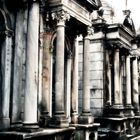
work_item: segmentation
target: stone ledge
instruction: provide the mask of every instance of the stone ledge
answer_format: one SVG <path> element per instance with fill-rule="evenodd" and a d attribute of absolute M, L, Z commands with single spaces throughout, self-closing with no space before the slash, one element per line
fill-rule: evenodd
<path fill-rule="evenodd" d="M 100 126 L 100 123 L 95 123 L 91 124 L 70 124 L 71 127 L 80 127 L 83 128 L 81 127 L 85 128 L 98 127 Z"/>
<path fill-rule="evenodd" d="M 17 137 L 22 139 L 26 139 L 31 138 L 42 136 L 46 136 L 49 135 L 47 136 L 53 135 L 59 133 L 67 132 L 70 131 L 74 131 L 75 129 L 75 127 L 68 127 L 70 128 L 56 129 L 51 128 L 41 129 L 41 131 L 33 132 L 29 133 L 25 132 L 11 131 L 0 132 L 0 139 L 2 136 L 9 137 L 10 136 L 14 137 L 18 138 Z"/>
<path fill-rule="evenodd" d="M 134 116 L 134 118 L 139 119 L 140 119 L 140 116 Z"/>
<path fill-rule="evenodd" d="M 107 120 L 116 121 L 120 121 L 127 120 L 127 117 L 121 118 L 117 117 L 113 118 L 115 117 L 101 117 L 103 118 L 99 118 L 97 119 Z"/>

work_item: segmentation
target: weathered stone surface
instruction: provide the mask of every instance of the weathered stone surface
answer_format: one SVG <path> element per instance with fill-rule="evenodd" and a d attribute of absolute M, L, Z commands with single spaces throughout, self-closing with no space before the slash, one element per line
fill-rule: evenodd
<path fill-rule="evenodd" d="M 25 51 L 26 42 L 26 38 L 25 34 L 27 33 L 27 8 L 24 12 L 24 10 L 20 10 L 18 14 L 17 13 L 16 22 L 16 26 L 15 49 L 14 61 L 13 84 L 13 97 L 12 101 L 13 105 L 12 112 L 12 123 L 20 123 L 22 120 L 21 112 L 23 112 L 23 108 L 24 102 L 23 103 L 24 97 L 22 100 L 22 96 L 24 96 L 24 94 L 25 84 L 22 82 L 26 82 L 23 80 L 25 77 L 25 68 L 22 68 L 25 66 L 23 66 L 25 62 Z"/>
<path fill-rule="evenodd" d="M 101 71 L 102 70 L 103 72 L 103 60 L 99 61 L 91 61 L 90 71 L 91 70 L 96 70 L 96 71 L 100 70 Z"/>
<path fill-rule="evenodd" d="M 103 102 L 103 98 L 99 98 L 101 99 L 97 98 L 92 99 L 94 98 L 90 99 L 90 103 L 92 108 L 103 108 L 103 104 L 104 106 Z"/>
<path fill-rule="evenodd" d="M 27 41 L 27 45 L 26 62 L 26 76 L 25 93 L 24 111 L 24 125 L 32 124 L 36 124 L 37 122 L 37 106 L 38 82 L 38 45 L 39 21 L 39 6 L 38 2 L 34 2 L 32 6 L 30 7 L 28 23 Z"/>
<path fill-rule="evenodd" d="M 90 47 L 90 52 L 92 53 L 97 52 L 95 53 L 99 52 L 103 52 L 103 46 L 101 42 L 91 42 Z"/>
<path fill-rule="evenodd" d="M 104 54 L 101 52 L 90 52 L 91 58 L 90 60 L 93 62 L 93 61 L 97 62 L 95 61 L 102 61 L 104 58 Z"/>
<path fill-rule="evenodd" d="M 103 113 L 103 108 L 95 108 L 91 107 L 91 113 L 96 117 L 102 117 Z"/>
<path fill-rule="evenodd" d="M 91 99 L 100 99 L 104 97 L 104 94 L 102 93 L 104 93 L 102 89 L 98 89 L 94 88 L 96 89 L 91 89 L 90 93 Z"/>

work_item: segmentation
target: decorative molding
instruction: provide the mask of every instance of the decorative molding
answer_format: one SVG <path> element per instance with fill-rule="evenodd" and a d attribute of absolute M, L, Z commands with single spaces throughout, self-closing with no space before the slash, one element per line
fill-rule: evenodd
<path fill-rule="evenodd" d="M 93 35 L 94 31 L 93 27 L 88 26 L 87 29 L 87 34 L 88 36 Z"/>
<path fill-rule="evenodd" d="M 52 13 L 52 17 L 53 21 L 55 18 L 57 21 L 57 23 L 61 23 L 62 21 L 64 24 L 67 19 L 69 22 L 70 16 L 70 15 L 67 11 L 61 10 L 59 11 L 54 12 Z"/>

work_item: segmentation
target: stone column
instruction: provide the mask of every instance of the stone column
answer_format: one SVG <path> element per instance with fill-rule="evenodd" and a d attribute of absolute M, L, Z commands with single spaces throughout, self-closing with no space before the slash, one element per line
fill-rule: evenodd
<path fill-rule="evenodd" d="M 127 106 L 131 106 L 132 105 L 131 98 L 131 77 L 130 64 L 130 57 L 128 54 L 126 57 L 126 104 Z"/>
<path fill-rule="evenodd" d="M 32 1 L 29 6 L 28 25 L 27 39 L 26 58 L 26 73 L 25 90 L 24 115 L 24 119 L 23 121 L 24 127 L 28 129 L 33 128 L 38 128 L 37 123 L 37 102 L 38 84 L 38 46 L 39 22 L 39 2 L 36 0 L 34 1 Z"/>
<path fill-rule="evenodd" d="M 120 84 L 120 104 L 123 105 L 123 90 L 122 92 L 123 88 L 123 84 L 122 86 L 123 79 L 122 81 L 123 74 L 124 64 L 123 65 L 124 60 L 123 62 L 123 56 L 121 54 L 120 59 L 120 67 L 119 74 L 120 78 L 119 76 Z"/>
<path fill-rule="evenodd" d="M 21 126 L 22 121 L 21 114 L 23 107 L 23 101 L 22 97 L 24 97 L 23 82 L 23 77 L 25 77 L 25 72 L 23 68 L 24 60 L 24 50 L 26 46 L 26 38 L 25 34 L 27 34 L 27 20 L 28 10 L 26 9 L 22 9 L 18 11 L 16 18 L 16 22 L 15 37 L 15 46 L 14 53 L 13 76 L 13 87 L 12 104 L 12 108 L 11 117 L 12 115 L 11 121 L 12 125 L 16 126 L 20 124 Z"/>
<path fill-rule="evenodd" d="M 67 56 L 67 58 L 66 62 L 67 60 L 66 65 L 66 73 L 65 71 L 66 76 L 65 89 L 66 90 L 65 93 L 65 106 L 66 110 L 65 108 L 66 112 L 66 116 L 69 120 L 70 123 L 70 111 L 71 101 L 70 103 L 71 99 L 70 101 L 71 89 L 71 62 L 72 58 L 71 54 L 67 54 L 66 58 Z"/>
<path fill-rule="evenodd" d="M 39 71 L 38 74 L 38 79 L 39 77 L 38 82 L 39 82 L 38 85 L 38 105 L 39 103 L 38 111 L 39 125 L 44 127 L 45 126 L 47 125 L 48 118 L 47 120 L 46 117 L 48 114 L 47 112 L 46 114 L 46 103 L 45 105 L 43 104 L 44 102 L 43 101 L 45 100 L 46 101 L 45 104 L 47 101 L 45 99 L 46 99 L 45 97 L 46 97 L 46 91 L 43 95 L 44 92 L 43 93 L 44 89 L 44 68 L 43 70 L 44 65 L 43 52 L 44 54 L 43 50 L 44 52 L 43 48 L 44 46 L 43 42 L 44 44 L 43 40 L 44 42 L 44 29 L 43 14 L 44 10 L 43 12 L 43 5 L 41 5 L 40 8 L 39 24 L 39 36 L 40 34 L 39 39 L 39 54 L 38 52 L 39 56 L 38 54 L 39 59 L 38 64 L 39 62 L 38 67 L 39 67 L 38 70 Z M 42 96 L 44 95 L 45 95 L 45 96 Z"/>
<path fill-rule="evenodd" d="M 71 123 L 75 124 L 78 123 L 78 38 L 76 37 L 73 50 L 73 60 L 72 75 L 72 84 L 71 99 Z"/>
<path fill-rule="evenodd" d="M 116 50 L 115 48 L 114 57 L 114 107 L 118 107 L 117 106 L 119 107 L 122 106 L 122 96 L 120 90 L 120 55 L 119 48 L 117 48 Z"/>
<path fill-rule="evenodd" d="M 137 57 L 133 57 L 132 60 L 132 94 L 133 100 L 134 112 L 136 116 L 139 116 L 139 98 L 138 83 L 138 64 Z M 137 49 L 137 47 L 134 43 L 133 45 L 133 49 Z"/>
<path fill-rule="evenodd" d="M 86 36 L 84 38 L 83 54 L 83 92 L 82 107 L 82 113 L 79 118 L 79 123 L 84 124 L 90 124 L 94 122 L 94 119 L 90 111 L 90 28 L 88 28 L 87 32 L 88 32 Z"/>
<path fill-rule="evenodd" d="M 107 91 L 106 95 L 107 93 L 107 98 L 106 105 L 109 106 L 112 104 L 112 100 L 111 89 L 111 66 L 109 58 L 109 50 L 106 50 L 106 66 L 107 70 L 106 73 L 107 71 L 106 78 L 106 93 Z"/>
<path fill-rule="evenodd" d="M 43 41 L 43 60 L 42 64 L 43 62 L 42 75 L 42 97 L 41 106 L 41 110 L 40 125 L 45 126 L 47 126 L 49 123 L 50 118 L 52 113 L 51 114 L 52 96 L 52 92 L 51 88 L 52 84 L 50 83 L 52 83 L 51 76 L 53 72 L 52 71 L 52 52 L 51 54 L 49 48 L 51 43 L 52 33 L 48 31 L 46 31 L 44 35 L 43 33 L 44 40 Z"/>
<path fill-rule="evenodd" d="M 2 130 L 6 129 L 10 127 L 10 122 L 9 113 L 10 105 L 9 107 L 10 101 L 10 93 L 11 85 L 10 87 L 11 79 L 10 81 L 11 77 L 11 62 L 12 46 L 12 36 L 7 32 L 9 31 L 4 31 L 8 33 L 3 35 L 3 40 L 2 37 L 1 35 L 1 39 L 2 39 L 1 41 L 3 42 L 0 42 L 0 130 Z"/>
<path fill-rule="evenodd" d="M 130 56 L 128 53 L 126 56 L 126 93 L 125 104 L 126 102 L 125 108 L 126 108 L 128 113 L 127 114 L 131 116 L 133 116 L 132 107 L 132 101 L 131 97 L 132 99 L 131 92 L 131 73 L 130 60 Z"/>
<path fill-rule="evenodd" d="M 65 22 L 69 17 L 69 16 L 66 11 L 62 11 L 64 10 L 60 11 L 56 11 L 58 12 L 52 14 L 52 17 L 57 20 L 57 28 L 56 37 L 57 35 L 56 42 L 56 61 L 55 78 L 55 113 L 50 124 L 50 126 L 55 127 L 68 127 L 69 125 L 67 117 L 66 119 L 64 104 L 64 57 L 65 39 Z"/>
<path fill-rule="evenodd" d="M 122 71 L 120 65 L 120 54 L 119 50 L 120 52 L 119 48 L 115 48 L 117 49 L 114 49 L 114 93 L 113 91 L 114 96 L 113 105 L 110 112 L 111 116 L 118 117 L 122 117 L 124 116 L 123 111 L 124 108 L 123 107 L 122 100 L 123 102 L 122 96 L 122 92 L 120 86 L 122 84 L 120 84 L 122 80 L 120 80 L 121 72 Z"/>

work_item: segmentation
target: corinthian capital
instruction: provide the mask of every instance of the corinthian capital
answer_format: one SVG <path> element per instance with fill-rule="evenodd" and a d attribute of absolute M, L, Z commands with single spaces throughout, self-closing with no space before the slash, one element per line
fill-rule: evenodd
<path fill-rule="evenodd" d="M 70 16 L 67 11 L 61 10 L 59 11 L 53 12 L 52 14 L 52 18 L 53 20 L 56 19 L 58 24 L 63 22 L 64 24 L 65 22 L 65 21 L 70 19 Z"/>

